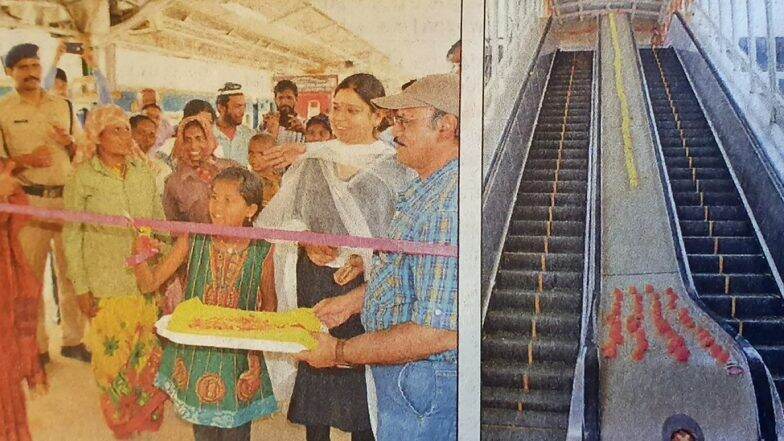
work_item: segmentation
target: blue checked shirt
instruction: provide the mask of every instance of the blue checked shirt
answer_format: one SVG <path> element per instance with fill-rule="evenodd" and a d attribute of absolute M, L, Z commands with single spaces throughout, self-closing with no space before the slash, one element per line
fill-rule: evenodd
<path fill-rule="evenodd" d="M 362 322 L 368 332 L 385 330 L 397 325 L 410 322 L 437 329 L 457 330 L 457 257 L 448 257 L 381 252 L 374 260 L 365 297 L 362 313 Z M 387 235 L 391 239 L 406 240 L 442 244 L 457 245 L 458 231 L 458 161 L 454 160 L 424 181 L 416 178 L 401 195 Z M 432 355 L 428 360 L 456 362 L 456 350 Z"/>

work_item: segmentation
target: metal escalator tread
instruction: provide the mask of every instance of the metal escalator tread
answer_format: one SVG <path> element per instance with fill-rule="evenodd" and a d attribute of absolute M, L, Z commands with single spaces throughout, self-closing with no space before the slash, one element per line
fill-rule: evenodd
<path fill-rule="evenodd" d="M 673 49 L 640 49 L 642 64 L 653 105 L 654 117 L 663 151 L 666 170 L 677 209 L 677 215 L 697 293 L 707 306 L 744 336 L 760 353 L 774 379 L 780 395 L 784 392 L 784 302 L 725 161 L 695 94 Z"/>
<path fill-rule="evenodd" d="M 482 440 L 562 440 L 566 438 L 573 377 L 580 337 L 586 207 L 592 90 L 593 52 L 557 52 L 524 169 L 483 329 L 482 348 Z"/>

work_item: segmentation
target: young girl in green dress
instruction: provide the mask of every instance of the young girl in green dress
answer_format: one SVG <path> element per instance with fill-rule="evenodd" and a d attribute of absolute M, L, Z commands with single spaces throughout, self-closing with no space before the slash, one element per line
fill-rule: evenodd
<path fill-rule="evenodd" d="M 238 350 L 191 346 L 170 343 L 166 345 L 156 385 L 170 395 L 178 413 L 182 418 L 194 424 L 195 440 L 250 440 L 251 421 L 272 414 L 278 410 L 262 353 Z M 199 298 L 204 304 L 247 310 L 275 311 L 277 303 L 274 285 L 274 273 L 271 244 L 262 240 L 248 240 L 216 237 L 196 236 L 179 238 L 170 254 L 152 269 L 144 262 L 136 267 L 136 275 L 139 286 L 144 292 L 156 290 L 187 260 L 187 284 L 184 299 Z M 209 211 L 213 224 L 228 226 L 251 226 L 262 205 L 262 185 L 258 178 L 250 171 L 237 167 L 231 167 L 220 172 L 214 179 L 209 204 Z"/>

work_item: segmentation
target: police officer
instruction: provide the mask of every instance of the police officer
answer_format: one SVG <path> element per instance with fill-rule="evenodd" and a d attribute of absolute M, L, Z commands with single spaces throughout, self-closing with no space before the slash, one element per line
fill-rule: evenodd
<path fill-rule="evenodd" d="M 14 46 L 7 54 L 4 60 L 6 74 L 13 79 L 16 88 L 0 100 L 0 156 L 12 159 L 16 165 L 14 172 L 32 206 L 54 209 L 63 209 L 63 187 L 70 171 L 72 158 L 78 153 L 75 139 L 81 135 L 81 128 L 76 119 L 71 103 L 63 98 L 43 90 L 41 86 L 42 70 L 38 55 L 38 46 L 27 43 Z M 88 361 L 90 355 L 82 343 L 85 320 L 77 304 L 73 286 L 68 279 L 60 225 L 33 218 L 20 232 L 21 245 L 33 273 L 42 282 L 47 255 L 53 250 L 56 265 L 55 269 L 59 283 L 63 338 L 62 355 Z M 44 361 L 48 361 L 48 339 L 46 335 L 42 312 L 38 327 L 38 345 Z"/>

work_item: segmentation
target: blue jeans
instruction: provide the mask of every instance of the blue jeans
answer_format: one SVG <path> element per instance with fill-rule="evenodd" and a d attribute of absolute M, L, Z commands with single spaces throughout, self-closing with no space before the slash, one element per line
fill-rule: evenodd
<path fill-rule="evenodd" d="M 372 367 L 378 399 L 378 418 L 377 441 L 456 441 L 457 435 L 457 365 L 453 363 L 422 361 L 418 361 L 402 365 Z"/>

